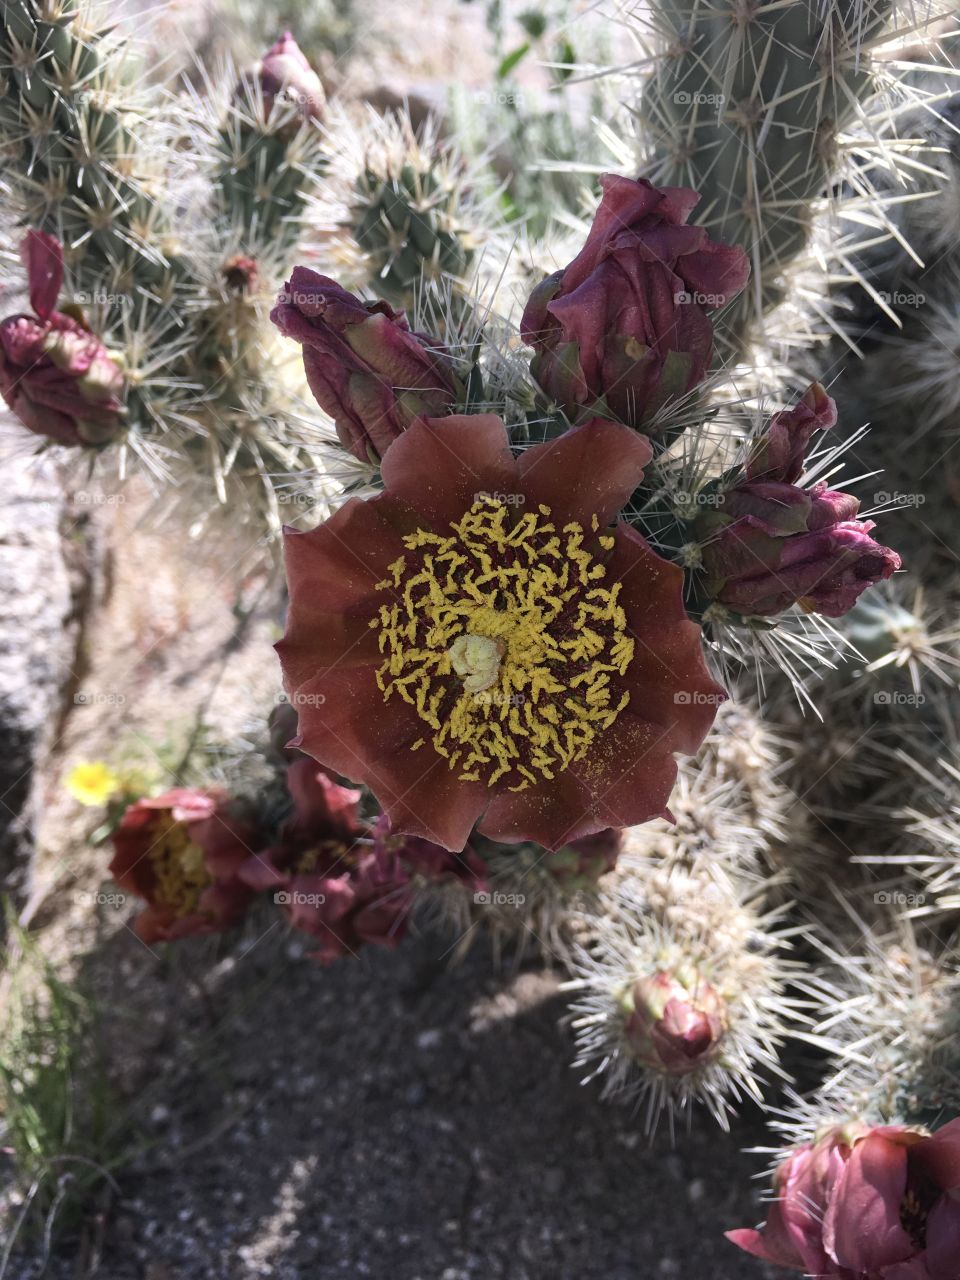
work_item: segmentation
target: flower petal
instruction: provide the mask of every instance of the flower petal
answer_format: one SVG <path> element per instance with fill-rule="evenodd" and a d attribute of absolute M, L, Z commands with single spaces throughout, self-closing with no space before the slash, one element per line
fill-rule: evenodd
<path fill-rule="evenodd" d="M 518 489 L 517 467 L 511 455 L 505 426 L 496 415 L 478 414 L 416 420 L 393 444 L 383 458 L 381 475 L 388 494 L 407 502 L 423 517 L 422 524 L 445 527 L 462 516 L 480 492 L 516 493 Z"/>
<path fill-rule="evenodd" d="M 576 521 L 589 530 L 592 515 L 597 516 L 602 527 L 608 525 L 623 506 L 642 480 L 644 467 L 653 455 L 649 439 L 623 424 L 594 419 L 565 433 L 556 439 L 524 450 L 517 463 L 523 491 L 529 503 L 542 503 L 555 511 L 562 511 L 565 520 Z"/>
<path fill-rule="evenodd" d="M 856 1140 L 833 1188 L 824 1221 L 824 1243 L 828 1253 L 837 1264 L 857 1272 L 868 1272 L 910 1259 L 915 1252 L 913 1242 L 900 1223 L 900 1206 L 907 1186 L 907 1152 L 902 1145 L 873 1132 Z"/>

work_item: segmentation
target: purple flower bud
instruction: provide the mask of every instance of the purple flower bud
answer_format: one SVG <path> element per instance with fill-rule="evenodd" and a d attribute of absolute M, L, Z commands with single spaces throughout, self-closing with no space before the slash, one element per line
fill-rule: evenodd
<path fill-rule="evenodd" d="M 813 434 L 836 424 L 836 406 L 819 384 L 812 385 L 795 409 L 775 414 L 746 464 L 745 478 L 721 494 L 714 510 L 706 511 L 696 521 L 707 595 L 727 608 L 744 616 L 773 616 L 794 605 L 835 618 L 847 613 L 865 588 L 889 577 L 900 565 L 899 555 L 870 538 L 873 522 L 855 520 L 860 505 L 856 496 L 828 489 L 824 481 L 804 490 L 795 483 L 803 472 L 805 450 Z"/>
<path fill-rule="evenodd" d="M 306 268 L 297 267 L 270 316 L 282 333 L 301 343 L 308 384 L 321 407 L 334 419 L 340 440 L 360 460 L 379 459 L 394 440 L 417 418 L 448 415 L 457 399 L 457 384 L 450 365 L 434 338 L 411 332 L 402 313 L 394 312 L 387 303 L 364 303 L 328 278 Z"/>
<path fill-rule="evenodd" d="M 277 99 L 297 108 L 304 118 L 319 117 L 325 105 L 325 95 L 321 81 L 289 31 L 288 31 L 266 52 L 254 71 L 259 77 L 263 94 L 265 113 L 269 116 Z"/>
<path fill-rule="evenodd" d="M 725 1005 L 719 993 L 695 971 L 674 974 L 659 971 L 635 982 L 624 999 L 626 1017 L 624 1032 L 631 1052 L 643 1065 L 674 1075 L 685 1075 L 707 1064 L 716 1057 L 726 1026 Z"/>
<path fill-rule="evenodd" d="M 54 310 L 63 278 L 62 246 L 52 236 L 31 230 L 24 245 L 31 302 L 36 315 L 13 315 L 0 323 L 0 394 L 13 412 L 30 431 L 67 445 L 99 445 L 114 439 L 123 427 L 123 374 L 100 340 L 79 321 Z"/>
<path fill-rule="evenodd" d="M 702 227 L 684 225 L 699 197 L 685 188 L 654 188 L 649 182 L 606 174 L 601 180 L 603 197 L 584 248 L 573 262 L 538 285 L 528 301 L 521 323 L 522 336 L 537 350 L 531 368 L 542 388 L 573 420 L 601 413 L 640 428 L 663 403 L 686 393 L 704 378 L 712 356 L 713 328 L 707 313 L 725 304 L 745 286 L 750 268 L 744 250 L 711 242 Z"/>

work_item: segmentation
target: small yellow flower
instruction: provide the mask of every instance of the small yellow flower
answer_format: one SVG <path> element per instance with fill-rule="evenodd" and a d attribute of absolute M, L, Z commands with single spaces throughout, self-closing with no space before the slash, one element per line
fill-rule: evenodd
<path fill-rule="evenodd" d="M 103 806 L 121 787 L 121 780 L 106 763 L 100 761 L 79 763 L 72 768 L 65 779 L 65 785 L 70 796 L 85 806 Z"/>

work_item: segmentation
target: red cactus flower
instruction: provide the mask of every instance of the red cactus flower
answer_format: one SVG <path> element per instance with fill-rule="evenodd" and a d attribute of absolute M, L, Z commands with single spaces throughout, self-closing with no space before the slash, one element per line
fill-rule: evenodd
<path fill-rule="evenodd" d="M 420 836 L 451 850 L 462 850 L 476 822 L 480 835 L 503 842 L 531 841 L 555 849 L 608 827 L 624 827 L 663 814 L 678 768 L 673 753 L 696 751 L 725 695 L 704 668 L 698 629 L 683 611 L 681 569 L 659 558 L 628 523 L 608 527 L 639 481 L 651 450 L 645 439 L 621 424 L 594 421 L 513 458 L 503 423 L 489 414 L 417 421 L 389 448 L 381 467 L 385 492 L 369 500 L 351 499 L 319 529 L 286 533 L 286 562 L 291 601 L 286 635 L 277 648 L 300 728 L 295 745 L 332 769 L 369 786 L 397 832 Z"/>
<path fill-rule="evenodd" d="M 35 313 L 10 316 L 0 324 L 0 393 L 11 410 L 30 431 L 65 445 L 101 445 L 115 438 L 123 428 L 123 374 L 99 339 L 78 320 L 55 310 L 63 278 L 63 249 L 55 238 L 43 232 L 30 231 L 24 244 L 31 304 Z"/>
<path fill-rule="evenodd" d="M 359 459 L 376 461 L 417 416 L 446 414 L 456 399 L 455 379 L 435 340 L 409 330 L 405 317 L 383 302 L 363 303 L 330 279 L 304 267 L 296 267 L 270 316 L 282 333 L 301 343 L 307 381 L 321 408 L 333 418 L 342 444 Z"/>
<path fill-rule="evenodd" d="M 521 323 L 522 337 L 537 350 L 531 369 L 546 393 L 574 420 L 602 412 L 631 425 L 642 426 L 664 402 L 685 394 L 705 377 L 712 356 L 713 327 L 707 313 L 725 304 L 745 286 L 750 267 L 744 250 L 711 242 L 703 227 L 684 225 L 700 196 L 687 188 L 656 188 L 647 181 L 605 174 L 601 179 L 603 196 L 584 249 L 567 267 L 544 280 L 529 298 Z"/>
<path fill-rule="evenodd" d="M 175 789 L 154 798 L 143 798 L 128 807 L 112 837 L 115 852 L 109 869 L 118 886 L 147 901 L 147 909 L 135 919 L 133 929 L 145 942 L 164 941 L 225 930 L 240 919 L 254 894 L 238 877 L 238 872 L 260 841 L 254 826 L 238 818 L 224 792 Z"/>
<path fill-rule="evenodd" d="M 804 454 L 814 432 L 828 429 L 836 423 L 836 405 L 819 384 L 812 384 L 796 408 L 774 415 L 746 464 L 742 481 L 720 494 L 713 510 L 705 509 L 695 524 L 701 544 L 704 594 L 724 607 L 744 616 L 773 616 L 798 603 L 804 610 L 838 618 L 849 611 L 865 588 L 889 577 L 901 566 L 899 556 L 870 537 L 874 523 L 855 519 L 860 503 L 852 494 L 829 490 L 824 481 L 805 489 L 796 484 L 803 470 Z"/>
<path fill-rule="evenodd" d="M 832 1129 L 814 1142 L 794 1150 L 779 1167 L 774 1179 L 777 1196 L 762 1231 L 740 1229 L 726 1234 L 733 1243 L 756 1257 L 816 1276 L 845 1280 L 956 1280 L 960 1274 L 960 1119 L 954 1119 L 932 1134 L 899 1126 L 875 1127 L 856 1125 Z"/>

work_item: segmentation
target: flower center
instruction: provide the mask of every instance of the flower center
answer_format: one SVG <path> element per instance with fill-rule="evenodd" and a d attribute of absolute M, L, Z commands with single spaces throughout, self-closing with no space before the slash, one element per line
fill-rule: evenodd
<path fill-rule="evenodd" d="M 149 853 L 156 881 L 155 898 L 158 905 L 171 909 L 176 916 L 184 916 L 196 911 L 202 891 L 213 881 L 207 869 L 202 848 L 190 839 L 186 826 L 168 814 L 163 814 L 154 831 L 154 843 Z"/>
<path fill-rule="evenodd" d="M 408 552 L 388 567 L 391 576 L 377 585 L 386 598 L 370 625 L 378 630 L 383 662 L 376 675 L 385 700 L 396 695 L 412 706 L 431 731 L 429 741 L 461 780 L 503 784 L 518 792 L 584 758 L 598 734 L 609 727 L 628 703 L 629 693 L 615 691 L 613 681 L 626 673 L 635 649 L 619 599 L 621 583 L 602 585 L 608 573 L 595 554 L 612 550 L 614 538 L 599 534 L 596 516 L 588 533 L 575 521 L 557 528 L 546 505 L 517 517 L 506 502 L 484 495 L 445 534 L 422 529 L 403 537 Z M 418 750 L 428 739 L 423 736 L 412 745 Z"/>

